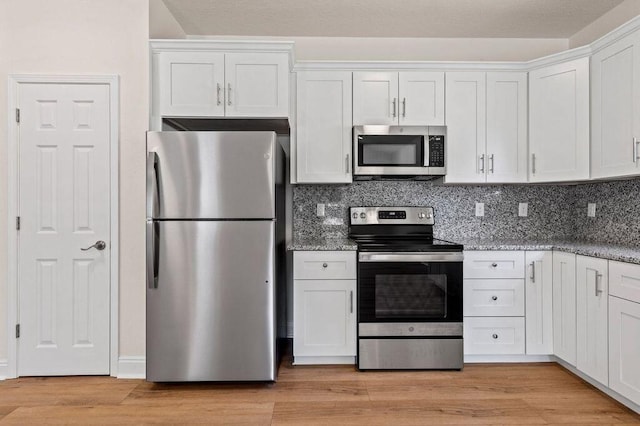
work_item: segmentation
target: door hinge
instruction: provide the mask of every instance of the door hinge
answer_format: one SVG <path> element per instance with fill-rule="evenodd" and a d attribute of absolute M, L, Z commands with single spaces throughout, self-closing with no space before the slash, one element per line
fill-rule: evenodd
<path fill-rule="evenodd" d="M 20 336 L 20 324 L 16 324 L 16 338 L 19 338 Z"/>
<path fill-rule="evenodd" d="M 15 111 L 16 117 L 16 122 L 19 123 L 20 123 L 20 109 L 18 108 L 16 108 L 16 113 Z"/>
<path fill-rule="evenodd" d="M 16 218 L 16 230 L 20 230 L 21 220 L 21 219 L 18 215 Z"/>

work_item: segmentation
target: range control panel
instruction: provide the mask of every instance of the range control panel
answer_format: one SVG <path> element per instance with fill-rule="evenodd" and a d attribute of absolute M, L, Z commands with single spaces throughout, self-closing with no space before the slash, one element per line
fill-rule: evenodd
<path fill-rule="evenodd" d="M 434 211 L 432 207 L 350 207 L 350 225 L 385 224 L 401 224 L 414 225 L 419 224 L 430 225 L 434 225 Z"/>

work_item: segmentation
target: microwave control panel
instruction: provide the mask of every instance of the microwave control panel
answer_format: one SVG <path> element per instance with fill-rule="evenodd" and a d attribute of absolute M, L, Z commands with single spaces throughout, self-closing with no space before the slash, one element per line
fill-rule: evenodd
<path fill-rule="evenodd" d="M 444 135 L 433 135 L 429 137 L 429 162 L 428 167 L 445 167 L 445 158 Z"/>

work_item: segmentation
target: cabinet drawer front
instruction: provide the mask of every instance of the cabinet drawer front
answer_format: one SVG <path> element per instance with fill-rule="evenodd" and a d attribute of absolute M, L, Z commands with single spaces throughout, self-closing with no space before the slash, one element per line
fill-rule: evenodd
<path fill-rule="evenodd" d="M 520 279 L 505 279 L 499 280 L 464 280 L 464 316 L 524 316 L 524 280 Z"/>
<path fill-rule="evenodd" d="M 614 261 L 609 261 L 609 293 L 614 296 L 629 300 L 640 304 L 640 265 L 626 263 Z"/>
<path fill-rule="evenodd" d="M 356 251 L 341 251 L 337 252 L 325 251 L 294 251 L 294 279 L 356 279 Z"/>
<path fill-rule="evenodd" d="M 525 325 L 523 317 L 464 317 L 464 340 L 465 354 L 472 355 L 491 355 L 514 354 L 525 354 Z"/>
<path fill-rule="evenodd" d="M 524 262 L 525 255 L 523 251 L 464 251 L 464 278 L 524 278 L 525 273 Z"/>

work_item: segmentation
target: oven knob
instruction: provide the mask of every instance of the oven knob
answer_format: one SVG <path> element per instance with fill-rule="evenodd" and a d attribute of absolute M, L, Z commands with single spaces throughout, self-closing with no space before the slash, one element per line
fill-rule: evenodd
<path fill-rule="evenodd" d="M 352 218 L 355 219 L 359 218 L 358 217 L 358 213 L 356 212 L 355 212 L 352 214 Z"/>
<path fill-rule="evenodd" d="M 366 217 L 366 215 L 363 211 L 361 214 L 360 212 L 360 217 L 361 219 L 365 219 Z"/>
<path fill-rule="evenodd" d="M 420 212 L 418 215 L 419 219 L 424 219 L 426 216 L 427 215 L 423 212 Z"/>

